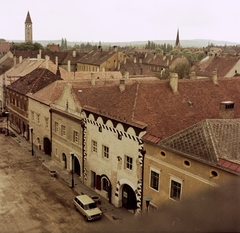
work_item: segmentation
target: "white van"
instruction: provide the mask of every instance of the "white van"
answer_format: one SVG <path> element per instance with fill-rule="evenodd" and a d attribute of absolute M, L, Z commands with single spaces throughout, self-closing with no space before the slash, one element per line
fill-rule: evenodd
<path fill-rule="evenodd" d="M 95 201 L 87 195 L 78 195 L 80 196 L 76 196 L 73 200 L 73 202 L 76 208 L 84 217 L 86 221 L 98 219 L 100 219 L 102 215 L 102 211 L 97 207 Z"/>

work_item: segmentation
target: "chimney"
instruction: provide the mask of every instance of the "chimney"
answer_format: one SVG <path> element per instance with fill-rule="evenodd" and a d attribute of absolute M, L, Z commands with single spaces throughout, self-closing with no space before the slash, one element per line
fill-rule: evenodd
<path fill-rule="evenodd" d="M 40 58 L 41 60 L 42 51 L 40 48 L 39 51 Z"/>
<path fill-rule="evenodd" d="M 46 65 L 46 69 L 48 69 L 48 62 L 49 58 L 46 54 L 45 59 Z"/>
<path fill-rule="evenodd" d="M 71 62 L 72 61 L 68 60 L 68 72 L 71 72 Z"/>
<path fill-rule="evenodd" d="M 118 63 L 118 70 L 120 70 L 120 65 L 121 65 L 119 60 Z"/>
<path fill-rule="evenodd" d="M 156 53 L 154 53 L 154 59 L 156 59 Z"/>
<path fill-rule="evenodd" d="M 118 46 L 114 46 L 113 49 L 114 47 L 114 52 L 117 52 L 118 50 Z"/>
<path fill-rule="evenodd" d="M 61 75 L 60 71 L 59 66 L 57 66 L 57 70 L 56 75 L 60 77 L 61 79 Z"/>
<path fill-rule="evenodd" d="M 233 119 L 234 117 L 234 102 L 230 101 L 222 101 L 220 104 L 220 119 Z"/>
<path fill-rule="evenodd" d="M 171 55 L 171 60 L 173 60 L 173 55 Z"/>
<path fill-rule="evenodd" d="M 13 60 L 14 58 L 14 67 L 16 64 L 16 56 L 14 56 Z"/>
<path fill-rule="evenodd" d="M 190 79 L 196 79 L 197 77 L 196 76 L 196 72 L 192 71 L 190 74 Z"/>
<path fill-rule="evenodd" d="M 114 67 L 116 70 L 117 66 L 117 60 L 114 60 Z"/>
<path fill-rule="evenodd" d="M 19 56 L 19 63 L 22 63 L 22 56 Z"/>
<path fill-rule="evenodd" d="M 135 64 L 136 62 L 136 55 L 134 55 L 134 60 L 133 60 Z"/>
<path fill-rule="evenodd" d="M 124 64 L 126 64 L 126 55 L 124 55 Z"/>
<path fill-rule="evenodd" d="M 41 55 L 39 54 L 37 54 L 37 61 L 40 61 L 41 57 Z"/>
<path fill-rule="evenodd" d="M 95 86 L 95 73 L 91 73 L 91 85 Z"/>
<path fill-rule="evenodd" d="M 142 63 L 142 57 L 139 58 L 139 63 Z"/>
<path fill-rule="evenodd" d="M 163 60 L 167 59 L 166 58 L 166 53 L 163 53 Z"/>
<path fill-rule="evenodd" d="M 167 66 L 169 66 L 169 59 L 167 59 Z"/>
<path fill-rule="evenodd" d="M 73 50 L 73 53 L 72 55 L 75 59 L 76 55 L 76 50 Z"/>
<path fill-rule="evenodd" d="M 102 51 L 102 47 L 100 46 L 98 46 L 98 51 Z"/>
<path fill-rule="evenodd" d="M 145 52 L 144 58 L 147 58 L 147 52 Z"/>
<path fill-rule="evenodd" d="M 120 83 L 119 88 L 121 92 L 125 90 L 125 80 L 124 79 L 120 79 Z"/>
<path fill-rule="evenodd" d="M 102 71 L 103 72 L 105 72 L 105 68 L 103 66 Z"/>
<path fill-rule="evenodd" d="M 125 78 L 128 79 L 129 79 L 129 72 L 127 71 L 125 71 Z"/>
<path fill-rule="evenodd" d="M 178 74 L 176 73 L 170 73 L 170 85 L 174 93 L 176 93 L 178 90 Z"/>
<path fill-rule="evenodd" d="M 218 83 L 218 81 L 217 78 L 218 80 L 217 76 L 217 72 L 215 69 L 212 73 L 212 77 L 213 83 L 217 85 Z"/>
<path fill-rule="evenodd" d="M 55 65 L 58 66 L 58 56 L 56 56 L 55 59 Z"/>

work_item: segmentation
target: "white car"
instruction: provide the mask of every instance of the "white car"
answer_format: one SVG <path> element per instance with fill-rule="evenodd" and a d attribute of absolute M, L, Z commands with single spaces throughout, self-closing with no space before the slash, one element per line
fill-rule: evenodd
<path fill-rule="evenodd" d="M 76 196 L 73 200 L 73 202 L 76 208 L 84 217 L 86 221 L 92 220 L 99 219 L 102 217 L 102 212 L 96 205 L 95 201 L 87 195 L 78 195 L 80 196 Z"/>

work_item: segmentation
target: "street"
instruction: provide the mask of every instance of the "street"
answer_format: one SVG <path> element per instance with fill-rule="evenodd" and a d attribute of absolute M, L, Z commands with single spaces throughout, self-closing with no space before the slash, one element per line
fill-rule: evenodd
<path fill-rule="evenodd" d="M 114 226 L 112 222 L 107 219 L 103 214 L 102 220 L 91 222 L 86 222 L 81 214 L 75 210 L 72 200 L 76 194 L 64 181 L 59 178 L 51 177 L 47 169 L 43 166 L 41 161 L 34 156 L 28 151 L 19 146 L 11 137 L 0 133 L 0 200 L 1 204 L 0 213 L 0 232 L 32 232 L 36 233 L 57 232 L 108 232 Z"/>

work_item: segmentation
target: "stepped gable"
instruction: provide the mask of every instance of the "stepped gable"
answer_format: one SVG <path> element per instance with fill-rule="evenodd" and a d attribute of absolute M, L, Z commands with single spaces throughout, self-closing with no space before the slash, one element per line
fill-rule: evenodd
<path fill-rule="evenodd" d="M 165 139 L 158 143 L 159 146 L 166 148 L 190 157 L 210 163 L 217 164 L 226 168 L 233 170 L 237 170 L 239 166 L 240 162 L 240 119 L 208 119 L 200 122 L 196 124 Z"/>
<path fill-rule="evenodd" d="M 19 93 L 25 95 L 28 93 L 34 93 L 45 87 L 53 82 L 57 80 L 61 80 L 61 78 L 47 69 L 39 68 L 37 68 L 30 73 L 20 78 L 11 84 L 8 88 L 9 89 Z"/>
<path fill-rule="evenodd" d="M 127 122 L 144 122 L 147 126 L 147 132 L 144 138 L 153 140 L 157 142 L 193 125 L 205 119 L 217 119 L 222 118 L 220 110 L 220 105 L 222 101 L 233 101 L 235 105 L 233 118 L 240 118 L 240 104 L 240 80 L 237 78 L 219 78 L 217 86 L 210 79 L 192 80 L 178 80 L 178 91 L 174 93 L 169 84 L 169 80 L 125 80 L 125 91 L 120 91 L 119 86 L 119 82 L 112 82 L 111 86 L 103 83 L 101 86 L 97 80 L 95 86 L 81 87 L 81 89 L 73 89 L 77 98 L 81 107 L 88 106 L 103 114 L 110 116 L 114 116 Z"/>

